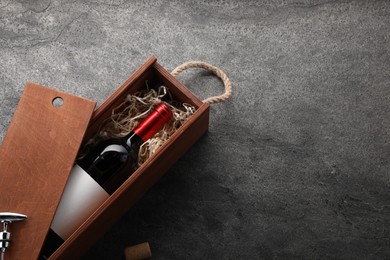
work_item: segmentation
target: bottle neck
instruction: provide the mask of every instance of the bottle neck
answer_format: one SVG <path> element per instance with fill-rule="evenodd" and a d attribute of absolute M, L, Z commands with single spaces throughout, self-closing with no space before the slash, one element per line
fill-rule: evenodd
<path fill-rule="evenodd" d="M 140 123 L 132 132 L 142 139 L 143 142 L 145 142 L 156 134 L 164 125 L 167 122 L 171 119 L 173 115 L 171 110 L 170 110 L 168 106 L 163 103 L 161 103 L 144 119 Z"/>
<path fill-rule="evenodd" d="M 144 143 L 144 139 L 143 141 L 140 136 L 139 136 L 133 131 L 131 131 L 124 139 L 126 140 L 126 144 L 128 147 L 128 148 L 136 146 L 139 146 L 143 144 Z"/>

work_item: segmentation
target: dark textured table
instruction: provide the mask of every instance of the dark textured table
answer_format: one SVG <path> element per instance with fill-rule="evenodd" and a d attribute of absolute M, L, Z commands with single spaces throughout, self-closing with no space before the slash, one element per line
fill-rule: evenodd
<path fill-rule="evenodd" d="M 221 259 L 318 258 L 373 259 L 390 258 L 390 163 L 390 1 L 227 1 L 58 1 L 22 1 L 0 0 L 0 106 L 1 118 L 0 139 L 4 136 L 26 81 L 34 82 L 102 102 L 138 67 L 151 55 L 156 55 L 162 65 L 170 70 L 187 60 L 203 60 L 220 67 L 230 76 L 234 89 L 230 102 L 211 106 L 210 130 L 135 207 L 130 210 L 86 255 L 85 259 L 121 259 L 126 246 L 146 241 L 150 242 L 155 259 Z M 202 98 L 221 93 L 224 88 L 218 79 L 201 70 L 192 70 L 179 76 L 180 80 Z"/>

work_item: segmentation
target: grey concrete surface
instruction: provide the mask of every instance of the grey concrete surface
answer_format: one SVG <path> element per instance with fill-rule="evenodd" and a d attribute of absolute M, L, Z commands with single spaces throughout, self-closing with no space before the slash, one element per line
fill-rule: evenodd
<path fill-rule="evenodd" d="M 188 60 L 203 60 L 222 68 L 232 80 L 234 91 L 229 102 L 212 106 L 209 133 L 202 138 L 135 207 L 130 210 L 86 255 L 84 259 L 123 259 L 123 249 L 127 246 L 146 241 L 150 242 L 155 259 L 313 259 L 317 258 L 370 259 L 390 259 L 390 164 L 390 1 L 325 1 L 321 0 L 225 1 L 80 1 L 22 1 L 0 0 L 0 138 L 4 136 L 26 81 L 31 81 L 102 102 L 138 67 L 151 55 L 156 55 L 160 63 L 169 70 Z M 180 80 L 202 98 L 220 93 L 223 88 L 219 80 L 204 71 L 192 70 L 179 76 Z"/>

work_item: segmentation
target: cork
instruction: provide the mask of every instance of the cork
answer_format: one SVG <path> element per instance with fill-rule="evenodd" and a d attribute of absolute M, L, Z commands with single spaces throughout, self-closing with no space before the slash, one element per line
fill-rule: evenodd
<path fill-rule="evenodd" d="M 152 257 L 152 255 L 149 244 L 148 242 L 145 242 L 143 243 L 128 247 L 125 250 L 125 256 L 126 260 L 135 260 L 148 259 Z"/>

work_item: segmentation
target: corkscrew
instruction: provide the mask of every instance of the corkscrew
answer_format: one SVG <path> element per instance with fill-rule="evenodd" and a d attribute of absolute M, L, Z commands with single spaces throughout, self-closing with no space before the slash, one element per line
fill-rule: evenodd
<path fill-rule="evenodd" d="M 27 219 L 27 216 L 22 214 L 9 212 L 0 212 L 0 223 L 1 223 L 3 227 L 3 231 L 0 232 L 0 244 L 1 256 L 1 260 L 4 260 L 4 255 L 7 248 L 9 247 L 10 243 L 10 239 L 11 233 L 7 231 L 8 227 L 8 225 L 12 223 L 12 222 L 19 221 Z"/>

